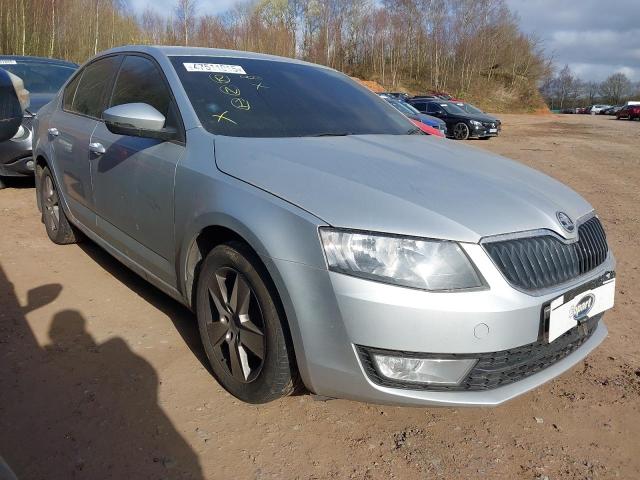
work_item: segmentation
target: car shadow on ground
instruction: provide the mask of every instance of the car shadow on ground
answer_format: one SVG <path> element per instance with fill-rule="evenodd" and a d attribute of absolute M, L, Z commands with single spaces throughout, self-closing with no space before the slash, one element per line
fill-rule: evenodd
<path fill-rule="evenodd" d="M 35 181 L 33 177 L 3 177 L 0 179 L 4 184 L 6 188 L 20 188 L 18 189 L 35 188 Z"/>
<path fill-rule="evenodd" d="M 210 366 L 200 339 L 197 321 L 194 313 L 184 306 L 153 286 L 121 263 L 99 246 L 87 239 L 78 244 L 82 250 L 107 272 L 128 288 L 169 317 L 185 343 L 194 355 L 207 370 L 211 372 Z"/>
<path fill-rule="evenodd" d="M 0 266 L 0 394 L 0 454 L 20 478 L 70 479 L 75 478 L 204 479 L 197 455 L 173 425 L 158 403 L 158 374 L 147 361 L 133 352 L 122 338 L 113 337 L 99 344 L 86 329 L 86 320 L 79 311 L 68 309 L 55 312 L 48 327 L 48 343 L 41 348 L 27 320 L 27 314 L 53 302 L 63 288 L 58 284 L 41 285 L 28 291 L 27 305 L 21 306 L 11 283 Z"/>

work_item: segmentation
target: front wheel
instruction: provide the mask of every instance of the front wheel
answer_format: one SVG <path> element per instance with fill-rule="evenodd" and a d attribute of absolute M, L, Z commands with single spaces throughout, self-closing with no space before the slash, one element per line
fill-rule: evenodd
<path fill-rule="evenodd" d="M 457 140 L 466 140 L 468 139 L 470 134 L 469 128 L 465 123 L 459 122 L 461 123 L 456 124 L 453 131 L 454 137 Z"/>
<path fill-rule="evenodd" d="M 222 386 L 234 396 L 248 403 L 265 403 L 291 394 L 296 388 L 297 375 L 292 347 L 286 332 L 283 315 L 279 311 L 276 294 L 264 268 L 255 254 L 242 243 L 232 242 L 215 247 L 204 260 L 198 279 L 196 308 L 201 338 L 214 375 Z"/>

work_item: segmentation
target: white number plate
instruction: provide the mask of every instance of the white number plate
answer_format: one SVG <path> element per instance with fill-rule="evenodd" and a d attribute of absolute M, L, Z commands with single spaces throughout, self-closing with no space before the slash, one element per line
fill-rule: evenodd
<path fill-rule="evenodd" d="M 550 310 L 548 340 L 552 342 L 563 334 L 583 321 L 613 307 L 614 303 L 615 281 L 614 277 L 601 285 L 595 288 L 583 291 L 570 300 L 565 303 L 565 295 L 559 297 L 553 300 L 550 305 Z"/>
<path fill-rule="evenodd" d="M 497 133 L 497 129 L 496 128 L 492 128 L 488 130 L 490 131 L 488 132 L 493 133 Z"/>

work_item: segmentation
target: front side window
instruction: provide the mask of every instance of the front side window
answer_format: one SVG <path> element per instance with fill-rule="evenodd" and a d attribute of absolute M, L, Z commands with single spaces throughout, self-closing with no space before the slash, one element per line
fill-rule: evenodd
<path fill-rule="evenodd" d="M 127 56 L 123 62 L 115 84 L 110 104 L 112 106 L 130 103 L 145 103 L 155 108 L 166 117 L 167 116 L 171 99 L 169 92 L 157 67 L 151 60 L 140 56 Z"/>
<path fill-rule="evenodd" d="M 105 104 L 107 92 L 120 62 L 121 58 L 117 56 L 112 56 L 100 59 L 88 65 L 83 72 L 70 109 L 73 112 L 89 116 L 95 118 L 100 118 Z"/>
<path fill-rule="evenodd" d="M 209 132 L 220 135 L 243 137 L 288 137 L 363 134 L 387 134 L 401 135 L 416 130 L 409 120 L 371 92 L 360 86 L 346 76 L 331 69 L 302 64 L 269 60 L 223 57 L 183 56 L 172 56 L 171 61 L 202 124 Z"/>

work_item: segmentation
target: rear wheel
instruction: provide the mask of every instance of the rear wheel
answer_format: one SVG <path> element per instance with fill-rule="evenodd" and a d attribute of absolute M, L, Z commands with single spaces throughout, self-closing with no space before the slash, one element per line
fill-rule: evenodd
<path fill-rule="evenodd" d="M 46 231 L 51 241 L 57 244 L 69 244 L 78 242 L 79 235 L 70 224 L 60 204 L 60 200 L 56 185 L 52 175 L 48 167 L 45 167 L 42 172 L 39 191 L 42 209 L 42 216 Z"/>
<path fill-rule="evenodd" d="M 456 140 L 467 140 L 469 137 L 469 133 L 470 135 L 469 127 L 464 123 L 462 122 L 455 124 L 453 133 Z"/>
<path fill-rule="evenodd" d="M 214 248 L 205 259 L 199 275 L 197 289 L 197 314 L 201 338 L 215 377 L 226 390 L 241 400 L 250 403 L 265 403 L 290 394 L 295 390 L 297 379 L 293 350 L 283 326 L 284 319 L 279 310 L 276 296 L 264 267 L 250 249 L 240 242 L 232 242 Z"/>

